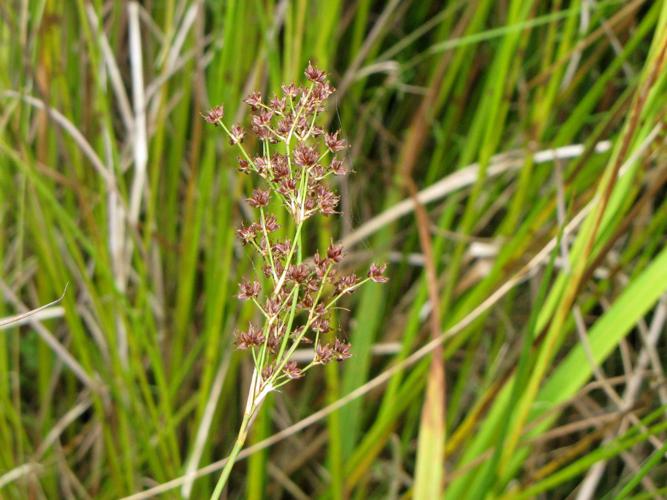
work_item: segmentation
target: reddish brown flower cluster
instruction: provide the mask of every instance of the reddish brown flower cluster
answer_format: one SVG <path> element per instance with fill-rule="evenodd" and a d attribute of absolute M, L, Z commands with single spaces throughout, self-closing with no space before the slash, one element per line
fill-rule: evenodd
<path fill-rule="evenodd" d="M 251 348 L 258 347 L 264 344 L 265 338 L 263 332 L 255 327 L 253 324 L 250 324 L 248 330 L 244 332 L 237 332 L 236 337 L 236 344 L 239 349 L 244 350 Z"/>
<path fill-rule="evenodd" d="M 264 179 L 271 189 L 277 194 L 298 223 L 318 213 L 329 215 L 336 213 L 339 198 L 323 181 L 331 175 L 344 175 L 346 171 L 340 158 L 336 158 L 334 154 L 347 149 L 347 142 L 339 137 L 339 132 L 326 133 L 315 124 L 317 114 L 324 108 L 325 100 L 335 91 L 327 81 L 325 73 L 309 65 L 305 73 L 311 84 L 301 88 L 293 84 L 282 86 L 282 97 L 275 96 L 267 102 L 263 102 L 261 94 L 254 92 L 244 100 L 254 111 L 251 118 L 251 130 L 264 144 L 262 155 L 251 159 L 248 154 L 239 160 L 239 170 L 244 173 L 254 172 Z M 244 136 L 241 126 L 236 125 L 228 132 L 233 143 L 240 143 Z M 291 154 L 285 154 L 283 148 L 278 148 L 272 153 L 268 152 L 271 144 L 284 144 Z M 212 115 L 212 123 L 218 123 L 216 107 L 207 116 Z M 321 148 L 318 143 L 326 147 Z"/>
<path fill-rule="evenodd" d="M 259 280 L 243 280 L 239 286 L 238 299 L 254 301 L 264 317 L 264 327 L 260 330 L 251 324 L 248 330 L 236 333 L 237 348 L 252 350 L 257 372 L 267 387 L 275 388 L 291 380 L 300 378 L 312 366 L 351 357 L 351 346 L 334 335 L 331 316 L 339 299 L 357 289 L 367 281 L 385 282 L 384 266 L 372 264 L 366 278 L 360 279 L 354 274 L 344 274 L 337 268 L 344 255 L 341 245 L 331 244 L 324 255 L 316 253 L 311 262 L 302 261 L 302 226 L 306 220 L 316 214 L 331 215 L 336 213 L 339 197 L 327 184 L 328 177 L 345 175 L 347 171 L 342 158 L 335 156 L 348 148 L 339 131 L 326 132 L 316 124 L 318 115 L 325 107 L 326 100 L 335 91 L 328 82 L 326 73 L 309 64 L 305 72 L 308 83 L 302 87 L 292 84 L 282 85 L 282 94 L 265 101 L 260 93 L 254 92 L 243 101 L 252 108 L 250 129 L 259 141 L 261 155 L 250 155 L 243 145 L 245 130 L 238 124 L 228 129 L 222 121 L 224 114 L 222 106 L 217 106 L 204 115 L 207 122 L 221 126 L 227 134 L 231 143 L 238 146 L 241 153 L 238 168 L 244 174 L 256 173 L 263 181 L 264 187 L 257 187 L 245 201 L 258 212 L 255 221 L 238 229 L 237 234 L 241 242 L 254 248 L 261 262 L 259 266 L 265 277 L 263 286 Z M 282 204 L 293 218 L 295 230 L 287 241 L 273 236 L 279 229 L 277 217 L 267 212 L 275 208 L 275 202 Z M 301 369 L 291 357 L 300 344 L 312 344 L 314 361 Z"/>
<path fill-rule="evenodd" d="M 222 105 L 218 105 L 209 110 L 206 114 L 203 115 L 205 120 L 209 123 L 214 125 L 218 125 L 221 120 L 223 119 L 224 115 L 224 108 Z"/>

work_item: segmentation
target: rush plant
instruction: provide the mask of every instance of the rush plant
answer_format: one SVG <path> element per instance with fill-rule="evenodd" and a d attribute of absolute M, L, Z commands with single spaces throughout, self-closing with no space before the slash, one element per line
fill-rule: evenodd
<path fill-rule="evenodd" d="M 250 351 L 254 366 L 241 425 L 235 443 L 211 498 L 219 498 L 229 478 L 234 462 L 246 439 L 249 430 L 267 394 L 298 378 L 315 366 L 351 357 L 351 346 L 333 331 L 331 315 L 339 301 L 369 281 L 385 282 L 385 265 L 372 264 L 365 278 L 341 272 L 337 267 L 343 258 L 343 247 L 332 242 L 324 254 L 317 253 L 310 259 L 304 260 L 303 236 L 305 223 L 316 214 L 336 215 L 339 198 L 327 183 L 330 177 L 347 175 L 347 170 L 340 154 L 348 147 L 339 131 L 327 132 L 317 125 L 318 117 L 334 90 L 327 80 L 326 73 L 309 64 L 305 71 L 307 82 L 303 87 L 292 84 L 282 85 L 282 94 L 265 101 L 257 91 L 243 101 L 252 108 L 251 131 L 256 138 L 257 155 L 243 145 L 245 131 L 240 125 L 226 126 L 222 106 L 213 107 L 204 117 L 207 122 L 220 127 L 240 152 L 238 168 L 242 174 L 252 175 L 259 183 L 246 201 L 256 212 L 256 218 L 236 231 L 241 243 L 253 253 L 255 276 L 249 276 L 239 284 L 238 300 L 253 302 L 263 323 L 258 326 L 252 323 L 234 335 L 237 349 Z M 272 211 L 281 206 L 289 213 L 289 239 L 274 237 L 279 228 L 278 217 Z M 313 359 L 303 367 L 291 358 L 298 346 L 312 345 Z"/>

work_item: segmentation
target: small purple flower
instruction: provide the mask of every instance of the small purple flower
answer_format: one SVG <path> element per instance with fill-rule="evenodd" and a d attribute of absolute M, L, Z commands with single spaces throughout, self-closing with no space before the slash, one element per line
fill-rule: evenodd
<path fill-rule="evenodd" d="M 339 197 L 329 190 L 323 187 L 323 188 L 319 190 L 317 202 L 321 212 L 325 215 L 331 215 L 336 213 L 336 209 L 338 205 L 339 201 Z"/>
<path fill-rule="evenodd" d="M 297 365 L 296 361 L 289 361 L 282 370 L 288 378 L 293 379 L 299 379 L 304 375 L 301 369 Z"/>
<path fill-rule="evenodd" d="M 266 217 L 265 222 L 265 227 L 267 232 L 273 232 L 278 230 L 280 226 L 279 225 L 275 216 L 274 215 L 270 215 Z"/>
<path fill-rule="evenodd" d="M 332 152 L 337 152 L 346 148 L 347 144 L 345 140 L 339 137 L 339 132 L 337 131 L 332 134 L 325 134 L 325 143 L 328 149 Z"/>
<path fill-rule="evenodd" d="M 255 238 L 257 234 L 257 230 L 256 225 L 252 224 L 249 226 L 245 226 L 241 225 L 241 227 L 236 231 L 237 235 L 241 241 L 244 246 L 252 242 Z"/>
<path fill-rule="evenodd" d="M 307 265 L 303 264 L 293 265 L 288 269 L 288 278 L 292 281 L 299 284 L 303 284 L 309 277 L 311 273 Z"/>
<path fill-rule="evenodd" d="M 270 125 L 271 119 L 273 115 L 273 111 L 269 110 L 260 110 L 257 114 L 253 115 L 251 120 L 252 124 L 258 127 L 264 127 Z"/>
<path fill-rule="evenodd" d="M 261 105 L 262 103 L 261 94 L 258 92 L 253 92 L 244 99 L 244 102 L 250 106 L 254 110 L 258 109 Z"/>
<path fill-rule="evenodd" d="M 269 171 L 268 170 L 269 168 L 269 164 L 265 158 L 261 157 L 257 157 L 254 159 L 254 163 L 257 169 L 260 174 L 264 174 Z"/>
<path fill-rule="evenodd" d="M 262 379 L 265 380 L 269 379 L 273 374 L 275 370 L 273 366 L 274 365 L 268 365 L 262 369 Z"/>
<path fill-rule="evenodd" d="M 342 176 L 347 174 L 347 170 L 342 160 L 337 159 L 333 159 L 330 164 L 330 168 L 333 173 L 338 176 Z"/>
<path fill-rule="evenodd" d="M 327 251 L 327 257 L 333 261 L 333 262 L 337 263 L 341 261 L 343 256 L 343 249 L 342 245 L 337 245 L 332 243 L 329 247 Z"/>
<path fill-rule="evenodd" d="M 303 145 L 299 145 L 296 149 L 294 155 L 294 160 L 297 165 L 302 166 L 309 167 L 315 165 L 318 159 L 318 154 L 316 150 L 312 147 Z"/>
<path fill-rule="evenodd" d="M 270 195 L 269 191 L 260 189 L 256 189 L 253 193 L 251 197 L 247 198 L 248 203 L 253 207 L 256 208 L 264 207 L 268 205 L 270 200 Z"/>
<path fill-rule="evenodd" d="M 242 142 L 245 135 L 245 130 L 239 125 L 237 124 L 232 126 L 230 136 L 230 142 L 233 146 Z"/>
<path fill-rule="evenodd" d="M 372 262 L 368 273 L 368 277 L 373 281 L 379 283 L 383 283 L 388 281 L 388 278 L 383 274 L 386 269 L 386 264 L 378 265 Z"/>
<path fill-rule="evenodd" d="M 324 317 L 317 317 L 313 322 L 311 327 L 315 332 L 324 333 L 328 332 L 331 328 L 330 323 L 328 319 Z"/>
<path fill-rule="evenodd" d="M 286 158 L 282 155 L 276 155 L 273 159 L 272 164 L 272 168 L 273 180 L 279 181 L 288 177 L 290 173 L 289 167 Z"/>
<path fill-rule="evenodd" d="M 292 119 L 289 115 L 277 122 L 276 130 L 278 134 L 284 137 L 288 135 L 291 129 L 292 125 Z"/>
<path fill-rule="evenodd" d="M 308 65 L 304 73 L 307 79 L 313 82 L 324 83 L 327 75 L 324 71 L 320 70 L 313 66 L 312 62 L 309 61 Z"/>
<path fill-rule="evenodd" d="M 271 330 L 271 331 L 267 340 L 267 346 L 270 352 L 274 354 L 279 350 L 281 342 L 281 332 L 275 328 L 275 325 Z"/>
<path fill-rule="evenodd" d="M 239 286 L 239 294 L 236 296 L 241 300 L 247 300 L 258 297 L 261 291 L 261 286 L 259 282 L 255 281 L 242 281 Z"/>
<path fill-rule="evenodd" d="M 273 111 L 280 114 L 285 110 L 286 106 L 286 100 L 283 96 L 283 98 L 279 98 L 275 95 L 271 100 L 269 104 Z"/>
<path fill-rule="evenodd" d="M 278 314 L 281 310 L 282 303 L 278 297 L 274 297 L 269 299 L 266 301 L 264 309 L 269 316 L 274 316 Z"/>
<path fill-rule="evenodd" d="M 204 117 L 205 121 L 211 124 L 217 125 L 221 121 L 224 116 L 224 109 L 223 105 L 217 105 L 212 108 L 206 113 L 202 115 Z"/>
<path fill-rule="evenodd" d="M 289 83 L 291 84 L 283 84 L 281 87 L 282 91 L 285 96 L 293 98 L 299 95 L 300 91 L 300 89 L 293 83 Z"/>
<path fill-rule="evenodd" d="M 296 191 L 297 184 L 295 179 L 287 178 L 282 180 L 279 184 L 278 191 L 285 196 L 289 196 L 293 195 Z"/>
<path fill-rule="evenodd" d="M 324 109 L 323 102 L 327 99 L 333 94 L 335 90 L 329 83 L 325 82 L 321 83 L 317 82 L 311 92 L 310 96 L 312 100 L 311 105 L 314 111 L 321 111 Z"/>
<path fill-rule="evenodd" d="M 251 166 L 250 164 L 247 160 L 240 158 L 238 160 L 238 168 L 239 172 L 244 173 L 249 173 L 251 170 Z"/>
<path fill-rule="evenodd" d="M 246 349 L 260 346 L 264 343 L 265 337 L 262 331 L 250 324 L 247 332 L 237 332 L 235 338 L 235 343 L 238 349 L 242 350 L 246 350 Z"/>
<path fill-rule="evenodd" d="M 331 346 L 327 344 L 318 344 L 315 350 L 315 362 L 322 364 L 326 364 L 334 358 L 335 354 Z"/>
<path fill-rule="evenodd" d="M 286 241 L 275 243 L 272 248 L 273 254 L 275 258 L 281 259 L 287 256 L 290 250 L 291 246 L 291 242 L 287 239 Z"/>
<path fill-rule="evenodd" d="M 342 342 L 337 337 L 334 342 L 333 349 L 334 355 L 337 361 L 342 361 L 351 357 L 351 344 Z"/>
<path fill-rule="evenodd" d="M 358 277 L 354 274 L 350 274 L 341 276 L 336 284 L 336 293 L 350 293 L 355 286 L 358 282 Z"/>

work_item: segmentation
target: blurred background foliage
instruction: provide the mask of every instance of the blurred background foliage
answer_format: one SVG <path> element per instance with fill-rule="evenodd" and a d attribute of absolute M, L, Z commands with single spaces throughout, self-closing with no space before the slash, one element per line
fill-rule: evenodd
<path fill-rule="evenodd" d="M 224 104 L 227 116 L 242 122 L 248 113 L 241 101 L 250 91 L 277 92 L 283 82 L 299 81 L 309 59 L 329 72 L 338 92 L 326 120 L 350 139 L 349 163 L 354 173 L 336 186 L 342 196 L 342 218 L 316 219 L 305 236 L 312 252 L 339 238 L 347 244 L 347 266 L 362 269 L 375 257 L 389 262 L 389 285 L 365 288 L 337 315 L 338 326 L 352 342 L 354 357 L 340 366 L 328 365 L 273 396 L 254 425 L 250 446 L 256 445 L 233 470 L 229 498 L 433 498 L 443 493 L 449 498 L 656 498 L 667 495 L 665 349 L 667 297 L 665 110 L 667 102 L 667 2 L 660 0 L 469 0 L 465 1 L 219 0 L 109 1 L 5 0 L 0 7 L 0 319 L 10 317 L 62 297 L 62 301 L 16 323 L 0 320 L 0 494 L 4 498 L 115 498 L 148 491 L 134 498 L 207 498 L 239 424 L 252 363 L 232 350 L 233 329 L 249 321 L 253 311 L 236 301 L 237 284 L 250 265 L 233 232 L 247 214 L 243 201 L 251 186 L 235 172 L 236 154 L 216 129 L 205 125 L 200 115 L 214 104 Z M 182 475 L 202 469 L 196 480 Z"/>

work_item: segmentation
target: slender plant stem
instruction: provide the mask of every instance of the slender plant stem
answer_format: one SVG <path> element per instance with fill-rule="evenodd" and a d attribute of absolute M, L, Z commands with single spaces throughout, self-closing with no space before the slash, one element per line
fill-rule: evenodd
<path fill-rule="evenodd" d="M 228 457 L 225 465 L 211 497 L 211 500 L 218 500 L 220 497 L 230 475 L 236 459 L 244 444 L 250 427 L 251 417 L 256 408 L 252 407 L 250 411 L 245 412 L 234 446 Z"/>

